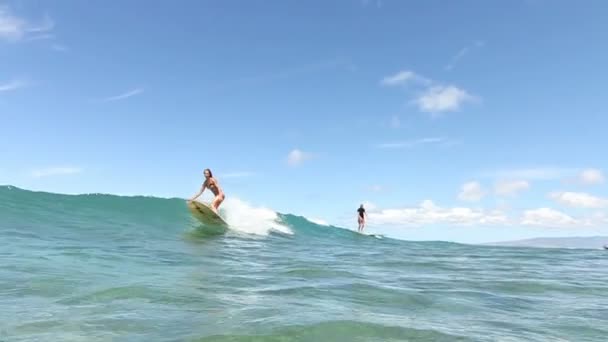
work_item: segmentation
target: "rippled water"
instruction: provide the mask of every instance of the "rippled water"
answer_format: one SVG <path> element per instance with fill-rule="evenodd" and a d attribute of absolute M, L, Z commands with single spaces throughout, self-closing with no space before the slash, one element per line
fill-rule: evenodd
<path fill-rule="evenodd" d="M 362 236 L 343 229 L 315 225 L 302 218 L 236 205 L 227 210 L 234 227 L 226 234 L 211 235 L 189 214 L 183 201 L 137 197 L 131 198 L 98 195 L 68 196 L 31 192 L 0 186 L 0 341 L 603 341 L 608 333 L 608 253 L 600 250 L 535 249 L 461 245 L 437 242 L 410 242 Z"/>

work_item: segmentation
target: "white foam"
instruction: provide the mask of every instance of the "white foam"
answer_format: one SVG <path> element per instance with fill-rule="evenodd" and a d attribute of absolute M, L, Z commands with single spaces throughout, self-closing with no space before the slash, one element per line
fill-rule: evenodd
<path fill-rule="evenodd" d="M 329 226 L 329 223 L 327 221 L 317 218 L 305 218 L 309 221 L 315 224 L 323 226 Z"/>
<path fill-rule="evenodd" d="M 281 224 L 277 213 L 270 209 L 262 207 L 254 207 L 248 203 L 237 198 L 232 197 L 225 200 L 220 208 L 221 215 L 229 225 L 232 230 L 243 233 L 267 236 L 272 231 L 288 234 L 294 234 L 289 228 Z"/>

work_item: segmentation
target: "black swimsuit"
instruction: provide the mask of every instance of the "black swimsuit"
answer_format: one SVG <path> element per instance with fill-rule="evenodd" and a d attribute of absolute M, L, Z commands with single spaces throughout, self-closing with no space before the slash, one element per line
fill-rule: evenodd
<path fill-rule="evenodd" d="M 359 213 L 360 218 L 364 218 L 364 214 L 365 210 L 366 209 L 360 208 L 357 210 Z"/>

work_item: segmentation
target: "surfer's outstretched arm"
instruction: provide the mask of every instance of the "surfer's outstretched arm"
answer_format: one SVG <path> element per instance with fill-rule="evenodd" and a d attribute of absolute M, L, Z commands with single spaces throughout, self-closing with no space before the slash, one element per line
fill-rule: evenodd
<path fill-rule="evenodd" d="M 189 200 L 190 202 L 195 200 L 197 198 L 202 195 L 206 187 L 206 181 L 201 187 L 200 191 L 194 196 Z"/>

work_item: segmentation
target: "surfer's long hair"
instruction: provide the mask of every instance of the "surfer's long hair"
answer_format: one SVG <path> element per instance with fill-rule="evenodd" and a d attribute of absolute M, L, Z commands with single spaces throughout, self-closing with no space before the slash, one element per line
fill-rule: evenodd
<path fill-rule="evenodd" d="M 213 176 L 213 175 L 212 171 L 208 168 L 204 170 L 205 173 L 205 171 L 209 172 L 210 178 L 214 177 Z"/>

